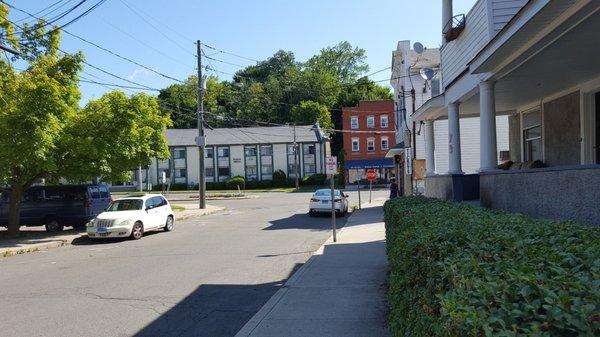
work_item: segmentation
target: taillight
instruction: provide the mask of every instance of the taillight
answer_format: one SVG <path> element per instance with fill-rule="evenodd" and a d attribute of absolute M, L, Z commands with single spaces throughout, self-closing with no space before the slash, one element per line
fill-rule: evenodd
<path fill-rule="evenodd" d="M 341 202 L 342 199 L 340 198 L 335 198 L 334 201 L 337 202 Z"/>
<path fill-rule="evenodd" d="M 310 201 L 311 202 L 315 202 L 319 201 L 319 200 L 315 198 L 311 198 Z"/>

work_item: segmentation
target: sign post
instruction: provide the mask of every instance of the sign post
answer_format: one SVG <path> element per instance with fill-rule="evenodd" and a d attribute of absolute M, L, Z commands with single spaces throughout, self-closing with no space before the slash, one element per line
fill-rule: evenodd
<path fill-rule="evenodd" d="M 332 221 L 333 241 L 337 243 L 336 228 L 335 203 L 334 186 L 334 182 L 335 174 L 337 171 L 337 157 L 329 156 L 326 159 L 326 174 L 328 174 L 330 179 L 331 191 L 331 215 Z"/>
<path fill-rule="evenodd" d="M 373 202 L 372 201 L 372 185 L 373 181 L 377 179 L 377 174 L 376 170 L 372 169 L 369 169 L 367 172 L 367 178 L 369 181 L 369 203 Z"/>

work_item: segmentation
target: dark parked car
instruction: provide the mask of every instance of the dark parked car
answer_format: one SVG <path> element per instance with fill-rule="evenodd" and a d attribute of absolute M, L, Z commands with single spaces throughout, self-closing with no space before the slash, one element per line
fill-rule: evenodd
<path fill-rule="evenodd" d="M 35 186 L 30 188 L 25 192 L 21 203 L 20 218 L 21 225 L 30 226 L 38 226 L 45 225 L 47 231 L 61 231 L 64 226 L 83 227 L 86 223 L 105 210 L 112 199 L 108 187 L 100 185 L 62 185 L 60 186 Z M 7 190 L 0 190 L 0 226 L 6 226 L 8 221 L 9 194 Z"/>

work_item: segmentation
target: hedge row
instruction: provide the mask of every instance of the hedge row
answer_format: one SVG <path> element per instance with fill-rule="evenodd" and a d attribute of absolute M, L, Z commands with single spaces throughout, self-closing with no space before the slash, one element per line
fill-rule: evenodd
<path fill-rule="evenodd" d="M 392 308 L 390 315 L 390 328 L 395 336 L 600 336 L 600 232 L 598 228 L 586 228 L 575 223 L 537 220 L 521 215 L 504 213 L 466 205 L 418 197 L 402 197 L 387 202 L 384 206 L 388 256 L 390 267 L 389 301 Z"/>

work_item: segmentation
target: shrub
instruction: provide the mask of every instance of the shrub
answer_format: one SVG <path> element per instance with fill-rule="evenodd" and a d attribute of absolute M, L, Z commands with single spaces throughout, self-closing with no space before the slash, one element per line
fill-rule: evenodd
<path fill-rule="evenodd" d="M 395 336 L 597 336 L 600 332 L 600 233 L 598 229 L 584 227 L 571 222 L 558 222 L 532 219 L 522 215 L 504 213 L 487 209 L 420 197 L 403 197 L 386 202 L 384 206 L 388 256 L 390 267 L 389 302 L 392 308 L 390 315 L 390 328 Z"/>
<path fill-rule="evenodd" d="M 224 190 L 226 189 L 226 185 L 225 182 L 206 182 L 206 189 L 209 190 Z"/>
<path fill-rule="evenodd" d="M 183 183 L 175 183 L 170 185 L 170 190 L 175 191 L 179 191 L 188 190 L 188 188 L 187 184 Z"/>
<path fill-rule="evenodd" d="M 245 189 L 256 189 L 258 187 L 258 183 L 260 183 L 256 180 L 248 180 L 250 181 L 246 181 L 245 185 Z"/>
<path fill-rule="evenodd" d="M 286 180 L 286 175 L 281 169 L 274 171 L 272 175 L 273 179 L 273 186 L 277 187 L 281 187 L 285 186 Z"/>
<path fill-rule="evenodd" d="M 258 187 L 261 188 L 272 188 L 273 186 L 273 181 L 269 180 L 263 180 L 258 182 Z"/>
<path fill-rule="evenodd" d="M 244 189 L 245 182 L 245 178 L 241 176 L 235 176 L 228 179 L 225 184 L 226 184 L 227 189 L 237 189 L 239 185 L 240 190 L 241 189 Z"/>
<path fill-rule="evenodd" d="M 317 186 L 324 185 L 328 177 L 324 174 L 314 174 L 312 175 L 303 177 L 302 180 L 302 185 L 307 186 Z"/>

